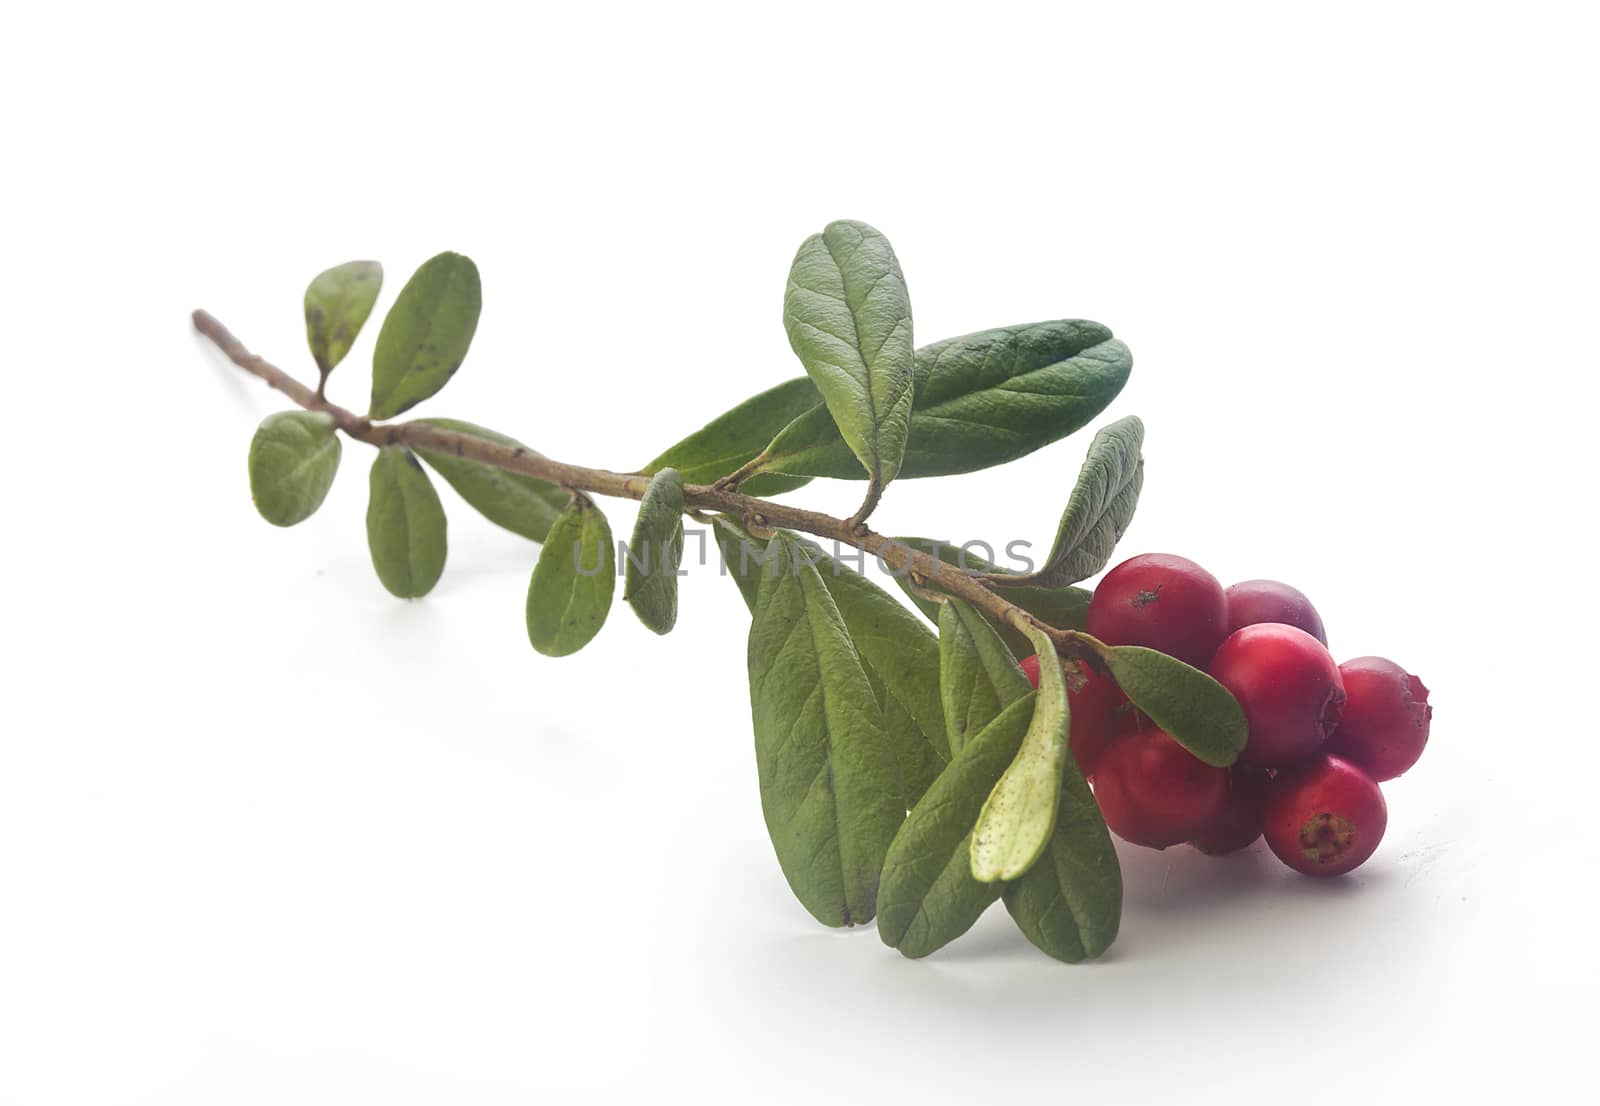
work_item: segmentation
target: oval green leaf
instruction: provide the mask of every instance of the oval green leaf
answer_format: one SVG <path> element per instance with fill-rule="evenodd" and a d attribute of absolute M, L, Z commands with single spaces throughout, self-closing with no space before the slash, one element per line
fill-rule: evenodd
<path fill-rule="evenodd" d="M 1006 886 L 1003 897 L 1007 910 L 1028 940 L 1048 955 L 1072 963 L 1101 955 L 1114 942 L 1119 928 L 1122 899 L 1122 882 L 1119 862 L 1107 827 L 1073 757 L 1065 757 L 1061 795 L 1049 844 L 1042 856 L 1021 879 Z"/>
<path fill-rule="evenodd" d="M 418 598 L 428 593 L 441 577 L 447 554 L 446 518 L 437 494 L 416 457 L 407 450 L 394 447 L 380 448 L 370 471 L 369 502 L 366 522 L 370 557 L 383 587 L 400 598 Z"/>
<path fill-rule="evenodd" d="M 390 419 L 438 392 L 457 371 L 470 346 L 481 312 L 481 287 L 477 266 L 463 255 L 445 251 L 421 265 L 401 291 L 380 329 L 375 351 L 370 418 Z"/>
<path fill-rule="evenodd" d="M 1031 691 L 1031 685 L 1008 647 L 984 616 L 967 601 L 953 597 L 942 603 L 939 617 L 940 687 L 950 750 L 958 757 L 969 736 L 977 734 L 1005 708 Z"/>
<path fill-rule="evenodd" d="M 784 874 L 797 898 L 814 917 L 829 926 L 861 925 L 874 917 L 882 862 L 907 809 L 881 711 L 836 604 L 818 573 L 786 534 L 778 533 L 769 547 L 777 568 L 761 579 L 748 644 L 748 669 L 761 800 L 767 828 Z"/>
<path fill-rule="evenodd" d="M 615 589 L 615 548 L 605 514 L 587 497 L 577 494 L 551 527 L 531 577 L 526 606 L 526 622 L 530 642 L 540 654 L 558 657 L 577 652 L 597 635 L 608 615 Z"/>
<path fill-rule="evenodd" d="M 900 537 L 896 542 L 915 550 L 928 553 L 947 563 L 972 573 L 989 575 L 992 588 L 1005 599 L 1057 629 L 1082 629 L 1086 626 L 1088 606 L 1093 593 L 1077 587 L 1047 588 L 1010 585 L 1007 573 L 971 551 L 940 541 L 916 537 Z M 1033 653 L 1031 641 L 1013 626 L 989 618 L 991 625 L 1014 654 L 1022 658 Z M 911 600 L 932 622 L 939 623 L 942 604 L 911 589 L 904 577 L 897 580 Z"/>
<path fill-rule="evenodd" d="M 1236 760 L 1248 737 L 1248 722 L 1241 707 L 1229 691 L 1205 673 L 1161 652 L 1138 646 L 1108 646 L 1086 637 L 1134 705 L 1199 759 L 1212 766 L 1227 767 Z"/>
<path fill-rule="evenodd" d="M 1123 388 L 1133 365 L 1129 349 L 1100 324 L 1081 320 L 1058 320 L 988 330 L 926 346 L 915 353 L 915 391 L 899 478 L 920 478 L 969 472 L 1013 461 L 1080 429 L 1102 412 Z M 798 476 L 860 479 L 864 475 L 827 410 L 818 409 L 801 415 L 770 444 L 762 471 Z"/>
<path fill-rule="evenodd" d="M 883 714 L 907 801 L 914 803 L 923 795 L 949 759 L 939 689 L 939 643 L 927 627 L 876 584 L 811 543 L 790 535 L 797 545 L 807 551 L 843 618 Z M 712 517 L 725 575 L 732 575 L 752 612 L 768 558 L 766 544 L 756 542 L 736 523 L 721 515 Z"/>
<path fill-rule="evenodd" d="M 1061 790 L 1064 760 L 1068 760 L 1069 707 L 1062 665 L 1041 664 L 1041 678 L 1029 727 L 1017 754 L 987 798 L 972 834 L 970 860 L 973 877 L 982 882 L 1017 880 L 1031 868 L 1048 845 L 1053 831 Z M 1031 627 L 1025 630 L 1040 656 L 1054 655 L 1054 645 L 1043 631 Z"/>
<path fill-rule="evenodd" d="M 675 624 L 678 607 L 677 579 L 684 543 L 683 510 L 683 479 L 676 469 L 666 468 L 656 474 L 642 499 L 626 557 L 624 599 L 647 628 L 658 634 L 668 634 Z"/>
<path fill-rule="evenodd" d="M 1105 567 L 1134 514 L 1143 481 L 1144 462 L 1142 457 L 1143 423 L 1132 415 L 1111 424 L 1096 434 L 1062 517 L 1051 552 L 1041 570 L 1019 579 L 1020 583 L 1045 587 L 1060 587 L 1090 577 Z"/>
<path fill-rule="evenodd" d="M 641 471 L 652 475 L 666 467 L 678 468 L 686 484 L 709 484 L 734 472 L 758 456 L 783 428 L 802 414 L 821 405 L 821 395 L 809 378 L 800 376 L 750 398 L 664 451 Z M 770 496 L 797 488 L 808 482 L 808 478 L 770 474 L 756 476 L 744 482 L 740 489 L 751 496 Z"/>
<path fill-rule="evenodd" d="M 913 809 L 894 838 L 884 862 L 879 898 L 878 931 L 883 942 L 911 958 L 926 956 L 965 933 L 1002 892 L 1002 884 L 977 881 L 972 874 L 970 856 L 972 830 L 989 793 L 1017 753 L 1033 712 L 1031 689 L 976 733 Z"/>
<path fill-rule="evenodd" d="M 899 471 L 906 445 L 913 394 L 912 318 L 909 297 L 897 259 L 885 236 L 864 223 L 838 220 L 804 242 L 792 263 L 784 303 L 784 320 L 790 343 L 825 402 L 833 424 L 868 476 L 876 485 L 887 485 Z"/>
<path fill-rule="evenodd" d="M 319 370 L 324 376 L 346 356 L 375 304 L 381 289 L 383 272 L 380 263 L 373 261 L 352 261 L 321 272 L 307 287 L 304 298 L 304 310 L 308 343 Z"/>
<path fill-rule="evenodd" d="M 570 501 L 570 494 L 554 484 L 446 452 L 418 448 L 417 453 L 432 468 L 470 505 L 495 524 L 535 541 L 543 542 L 555 520 Z M 517 440 L 465 421 L 440 418 L 417 419 L 421 423 L 474 436 L 505 445 L 527 449 Z"/>
<path fill-rule="evenodd" d="M 271 524 L 284 527 L 295 525 L 312 515 L 324 501 L 337 471 L 342 449 L 333 417 L 324 412 L 290 411 L 269 415 L 259 426 L 252 439 L 247 460 L 252 498 L 259 513 Z"/>

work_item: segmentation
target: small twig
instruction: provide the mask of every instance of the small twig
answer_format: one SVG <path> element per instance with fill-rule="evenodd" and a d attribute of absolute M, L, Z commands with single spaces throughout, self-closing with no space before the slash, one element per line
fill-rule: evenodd
<path fill-rule="evenodd" d="M 757 473 L 767 460 L 767 454 L 763 452 L 740 467 L 732 473 L 717 479 L 712 486 L 718 490 L 735 491 L 744 481 Z"/>
<path fill-rule="evenodd" d="M 576 492 L 639 500 L 649 487 L 650 477 L 557 462 L 525 447 L 509 445 L 419 422 L 378 423 L 331 402 L 263 358 L 250 352 L 220 321 L 201 309 L 192 314 L 193 325 L 237 366 L 258 377 L 303 408 L 330 414 L 339 430 L 352 439 L 376 446 L 396 446 L 444 453 L 553 483 Z M 883 491 L 874 480 L 865 503 L 849 520 L 740 494 L 725 487 L 717 485 L 685 485 L 683 499 L 687 512 L 717 511 L 764 529 L 784 528 L 834 540 L 875 555 L 897 575 L 912 573 L 927 586 L 969 602 L 1001 622 L 1023 620 L 1043 627 L 1062 652 L 1072 657 L 1082 648 L 1072 631 L 1055 630 L 1009 602 L 968 573 L 933 556 L 870 531 L 864 523 Z"/>

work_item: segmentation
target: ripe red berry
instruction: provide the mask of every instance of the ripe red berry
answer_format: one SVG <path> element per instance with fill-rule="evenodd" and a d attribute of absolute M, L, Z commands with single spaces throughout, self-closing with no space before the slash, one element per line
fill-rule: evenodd
<path fill-rule="evenodd" d="M 1221 585 L 1210 573 L 1186 558 L 1163 554 L 1143 554 L 1123 562 L 1107 573 L 1093 593 L 1087 616 L 1087 632 L 1107 644 L 1144 646 L 1167 654 L 1196 667 L 1204 668 L 1227 633 L 1227 604 Z"/>
<path fill-rule="evenodd" d="M 1110 679 L 1097 673 L 1087 665 L 1069 666 L 1066 680 L 1070 711 L 1069 746 L 1082 773 L 1087 779 L 1093 775 L 1100 755 L 1117 736 L 1138 730 L 1143 718 L 1120 688 Z M 1022 659 L 1020 666 L 1034 687 L 1039 686 L 1039 657 L 1034 655 Z"/>
<path fill-rule="evenodd" d="M 1244 627 L 1230 636 L 1215 653 L 1209 673 L 1237 698 L 1248 720 L 1249 736 L 1240 760 L 1262 767 L 1281 768 L 1317 753 L 1338 723 L 1347 696 L 1340 673 L 1329 652 L 1311 634 L 1284 624 L 1268 623 Z"/>
<path fill-rule="evenodd" d="M 1035 689 L 1039 688 L 1040 678 L 1040 659 L 1036 653 L 1022 659 L 1019 664 L 1023 672 Z"/>
<path fill-rule="evenodd" d="M 1223 809 L 1202 834 L 1190 843 L 1199 850 L 1210 855 L 1223 855 L 1244 849 L 1262 835 L 1267 786 L 1270 779 L 1269 770 L 1247 765 L 1235 765 L 1230 772 L 1229 796 Z"/>
<path fill-rule="evenodd" d="M 1228 770 L 1205 765 L 1162 730 L 1150 728 L 1116 738 L 1100 757 L 1095 772 L 1095 796 L 1109 829 L 1131 843 L 1156 848 L 1179 844 L 1197 837 L 1220 815 L 1228 796 Z"/>
<path fill-rule="evenodd" d="M 1352 763 L 1324 754 L 1279 773 L 1268 786 L 1264 823 L 1265 839 L 1276 856 L 1291 868 L 1310 875 L 1331 876 L 1346 873 L 1367 860 L 1377 848 L 1387 826 L 1387 806 L 1377 783 Z"/>
<path fill-rule="evenodd" d="M 1339 666 L 1347 697 L 1339 725 L 1329 740 L 1327 751 L 1352 762 L 1380 782 L 1397 777 L 1417 762 L 1428 740 L 1432 712 L 1427 689 L 1418 678 L 1391 661 L 1378 657 L 1359 657 Z"/>
<path fill-rule="evenodd" d="M 1241 582 L 1228 587 L 1225 592 L 1227 600 L 1229 634 L 1245 626 L 1263 623 L 1280 623 L 1294 626 L 1310 634 L 1326 647 L 1327 639 L 1322 620 L 1308 598 L 1295 587 L 1276 581 L 1260 579 Z"/>

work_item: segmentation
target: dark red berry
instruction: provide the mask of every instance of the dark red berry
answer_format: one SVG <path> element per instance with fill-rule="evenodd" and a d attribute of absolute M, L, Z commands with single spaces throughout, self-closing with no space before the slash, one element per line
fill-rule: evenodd
<path fill-rule="evenodd" d="M 1339 666 L 1347 697 L 1339 725 L 1329 740 L 1327 751 L 1354 763 L 1379 782 L 1396 778 L 1418 761 L 1428 740 L 1432 710 L 1428 702 L 1428 690 L 1419 679 L 1391 661 L 1378 657 L 1359 657 Z"/>
<path fill-rule="evenodd" d="M 1227 633 L 1227 606 L 1222 587 L 1217 580 L 1197 564 L 1182 557 L 1163 554 L 1143 554 L 1123 562 L 1107 573 L 1095 590 L 1087 614 L 1087 632 L 1107 644 L 1145 646 L 1167 654 L 1196 667 L 1204 668 Z"/>
<path fill-rule="evenodd" d="M 1270 770 L 1248 765 L 1235 765 L 1230 774 L 1229 796 L 1223 809 L 1202 834 L 1191 842 L 1199 850 L 1210 855 L 1223 855 L 1244 849 L 1262 835 L 1267 786 L 1271 776 Z"/>
<path fill-rule="evenodd" d="M 1347 695 L 1337 666 L 1325 648 L 1310 634 L 1289 625 L 1267 623 L 1244 627 L 1230 636 L 1217 651 L 1210 668 L 1211 675 L 1237 698 L 1247 717 L 1250 735 L 1240 760 L 1262 767 L 1281 768 L 1316 754 L 1338 723 Z"/>
<path fill-rule="evenodd" d="M 1131 843 L 1160 849 L 1196 838 L 1217 818 L 1228 798 L 1228 770 L 1205 765 L 1160 729 L 1149 728 L 1116 738 L 1098 759 L 1095 775 L 1095 796 L 1109 829 Z"/>
<path fill-rule="evenodd" d="M 1331 876 L 1347 873 L 1367 860 L 1377 848 L 1387 826 L 1387 806 L 1377 783 L 1359 768 L 1345 760 L 1324 754 L 1279 773 L 1268 786 L 1263 835 L 1276 856 L 1291 868 L 1310 875 Z"/>
<path fill-rule="evenodd" d="M 1085 665 L 1069 664 L 1065 668 L 1070 713 L 1069 744 L 1082 774 L 1089 779 L 1094 773 L 1096 764 L 1103 751 L 1117 736 L 1138 730 L 1144 718 L 1133 706 L 1123 691 L 1111 680 Z M 1039 658 L 1034 655 L 1023 659 L 1019 665 L 1034 687 L 1039 685 Z"/>
<path fill-rule="evenodd" d="M 1248 625 L 1264 623 L 1280 623 L 1294 626 L 1308 633 L 1326 647 L 1327 639 L 1323 623 L 1318 613 L 1307 597 L 1297 589 L 1281 582 L 1263 579 L 1246 581 L 1229 586 L 1225 592 L 1227 598 L 1229 634 Z"/>

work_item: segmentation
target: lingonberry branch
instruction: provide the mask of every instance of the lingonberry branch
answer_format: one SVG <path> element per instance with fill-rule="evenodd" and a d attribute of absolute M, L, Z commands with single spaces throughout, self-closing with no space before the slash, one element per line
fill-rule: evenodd
<path fill-rule="evenodd" d="M 556 461 L 524 447 L 508 445 L 417 421 L 378 423 L 331 402 L 289 374 L 248 349 L 220 321 L 202 309 L 192 314 L 194 328 L 211 341 L 231 362 L 280 391 L 304 409 L 326 413 L 349 438 L 376 446 L 394 446 L 442 452 L 556 484 L 573 491 L 640 500 L 649 486 L 651 477 L 579 466 Z M 894 573 L 910 573 L 913 582 L 966 600 L 1003 623 L 1025 622 L 1045 629 L 1063 652 L 1076 656 L 1083 650 L 1074 633 L 1049 626 L 1000 596 L 978 576 L 868 529 L 857 517 L 843 519 L 739 493 L 719 483 L 715 485 L 685 485 L 683 499 L 686 512 L 717 511 L 740 519 L 745 525 L 759 529 L 779 527 L 833 540 L 876 556 Z"/>

